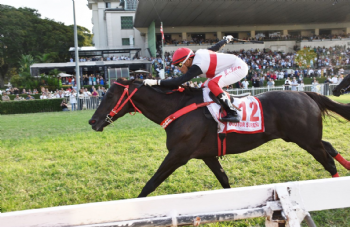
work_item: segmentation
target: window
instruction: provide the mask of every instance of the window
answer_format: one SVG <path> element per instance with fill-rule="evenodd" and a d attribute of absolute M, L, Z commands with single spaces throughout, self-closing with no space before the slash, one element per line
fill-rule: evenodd
<path fill-rule="evenodd" d="M 109 2 L 105 2 L 106 9 L 107 8 L 111 8 L 111 3 Z"/>
<path fill-rule="evenodd" d="M 131 16 L 125 16 L 123 17 L 122 15 L 121 20 L 121 29 L 133 29 L 133 17 Z"/>
<path fill-rule="evenodd" d="M 126 0 L 125 3 L 125 10 L 130 10 L 135 11 L 137 7 L 137 0 Z"/>
<path fill-rule="evenodd" d="M 122 45 L 130 45 L 130 43 L 129 38 L 122 38 Z"/>
<path fill-rule="evenodd" d="M 122 43 L 123 47 L 125 45 L 130 45 L 130 39 L 128 38 L 122 38 Z M 133 42 L 135 46 L 135 40 L 133 37 Z"/>

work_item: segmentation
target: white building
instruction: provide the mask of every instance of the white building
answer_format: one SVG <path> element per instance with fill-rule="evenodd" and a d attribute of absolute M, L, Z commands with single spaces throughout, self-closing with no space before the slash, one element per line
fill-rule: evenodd
<path fill-rule="evenodd" d="M 138 0 L 88 0 L 88 6 L 91 11 L 92 9 L 92 22 L 93 26 L 92 33 L 94 34 L 93 41 L 95 48 L 117 48 L 136 47 L 141 48 L 140 56 L 146 56 L 145 45 L 145 36 L 141 35 L 140 31 L 134 28 L 135 13 Z"/>

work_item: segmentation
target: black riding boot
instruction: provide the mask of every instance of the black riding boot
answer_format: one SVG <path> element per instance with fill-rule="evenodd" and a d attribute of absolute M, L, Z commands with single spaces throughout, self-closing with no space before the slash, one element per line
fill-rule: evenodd
<path fill-rule="evenodd" d="M 227 115 L 226 116 L 221 118 L 222 121 L 234 122 L 236 123 L 240 121 L 240 118 L 237 113 L 233 106 L 232 107 L 231 101 L 230 101 L 225 93 L 222 93 L 217 96 L 218 100 L 219 99 L 222 106 L 225 110 L 227 113 Z"/>

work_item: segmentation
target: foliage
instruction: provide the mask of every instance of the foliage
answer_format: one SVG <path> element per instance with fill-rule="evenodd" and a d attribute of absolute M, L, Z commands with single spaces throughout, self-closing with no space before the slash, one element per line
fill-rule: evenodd
<path fill-rule="evenodd" d="M 22 55 L 38 56 L 36 58 L 41 62 L 57 61 L 58 62 L 66 62 L 70 56 L 67 50 L 74 45 L 73 30 L 71 26 L 67 26 L 60 22 L 56 22 L 53 20 L 40 18 L 41 16 L 37 10 L 28 8 L 16 8 L 9 6 L 0 4 L 0 78 L 0 87 L 3 87 L 5 78 L 9 77 L 8 72 L 13 68 L 18 70 L 20 66 L 19 61 Z M 80 27 L 81 32 L 78 35 L 79 46 L 89 45 L 89 40 L 92 36 L 87 28 Z"/>
<path fill-rule="evenodd" d="M 53 52 L 49 53 L 45 53 L 41 55 L 36 56 L 36 62 L 43 63 L 49 63 L 53 62 L 57 59 L 59 58 L 58 53 L 56 52 Z"/>
<path fill-rule="evenodd" d="M 311 60 L 314 61 L 316 61 L 313 59 L 317 58 L 317 55 L 312 48 L 306 47 L 297 52 L 297 55 L 295 59 L 295 63 L 301 68 L 310 68 L 311 64 Z"/>
<path fill-rule="evenodd" d="M 5 115 L 0 117 L 0 154 L 1 166 L 0 173 L 2 198 L 1 202 L 2 212 L 7 212 L 28 209 L 135 198 L 145 184 L 155 172 L 168 152 L 165 143 L 166 133 L 161 127 L 139 114 L 133 116 L 127 115 L 115 122 L 116 127 L 108 127 L 101 133 L 94 132 L 87 123 L 94 111 L 78 111 L 16 115 Z M 274 140 L 258 148 L 243 154 L 231 155 L 220 161 L 229 177 L 232 187 L 239 187 L 302 180 L 329 178 L 329 173 L 306 152 L 293 143 L 287 143 L 281 140 Z M 187 165 L 178 169 L 149 196 L 222 189 L 215 177 L 201 160 L 191 160 Z M 348 123 L 335 121 L 328 118 L 324 123 L 324 140 L 331 142 L 335 148 L 339 150 L 345 158 L 350 159 L 350 144 L 347 136 L 349 127 Z M 311 214 L 315 221 L 317 226 L 332 226 L 345 227 L 350 226 L 350 208 L 343 209 L 320 211 Z M 208 226 L 232 226 L 237 227 L 264 226 L 264 218 L 259 218 L 232 222 L 225 222 Z M 349 172 L 337 163 L 337 167 L 341 176 L 349 175 Z M 350 96 L 346 95 L 336 99 L 345 103 L 350 102 Z"/>
<path fill-rule="evenodd" d="M 55 68 L 56 69 L 51 70 L 49 73 L 49 75 L 53 76 L 58 77 L 58 74 L 62 72 L 60 71 L 59 70 Z"/>
<path fill-rule="evenodd" d="M 18 114 L 29 113 L 48 112 L 61 111 L 62 109 L 60 105 L 63 99 L 47 99 L 39 100 L 41 99 L 37 100 L 30 100 L 16 101 L 12 101 L 0 102 L 0 114 Z"/>
<path fill-rule="evenodd" d="M 78 40 L 79 46 L 91 46 L 93 45 L 92 40 L 93 36 L 89 30 L 87 28 L 77 25 L 77 30 Z M 69 27 L 71 28 L 74 33 L 74 25 L 70 25 Z"/>

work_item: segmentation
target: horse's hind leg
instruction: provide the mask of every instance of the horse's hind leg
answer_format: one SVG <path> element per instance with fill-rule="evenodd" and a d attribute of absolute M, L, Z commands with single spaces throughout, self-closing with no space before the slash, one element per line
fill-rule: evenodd
<path fill-rule="evenodd" d="M 225 188 L 230 188 L 230 184 L 229 183 L 228 178 L 220 163 L 216 157 L 210 157 L 206 158 L 203 158 L 203 160 L 206 164 L 211 170 L 214 174 L 224 189 Z"/>
<path fill-rule="evenodd" d="M 156 172 L 151 179 L 147 182 L 145 186 L 142 190 L 138 197 L 145 197 L 156 189 L 164 180 L 168 178 L 168 176 L 172 174 L 175 170 L 188 162 L 189 158 L 187 157 L 181 157 L 175 152 L 169 152 L 168 154 Z"/>
<path fill-rule="evenodd" d="M 326 141 L 322 141 L 323 145 L 328 153 L 342 165 L 348 170 L 350 170 L 350 161 L 348 161 L 341 156 L 330 143 Z"/>
<path fill-rule="evenodd" d="M 334 161 L 332 157 L 326 150 L 321 142 L 317 143 L 310 143 L 304 147 L 303 148 L 309 152 L 318 162 L 322 164 L 325 169 L 334 177 L 338 175 L 337 172 L 337 170 Z"/>

